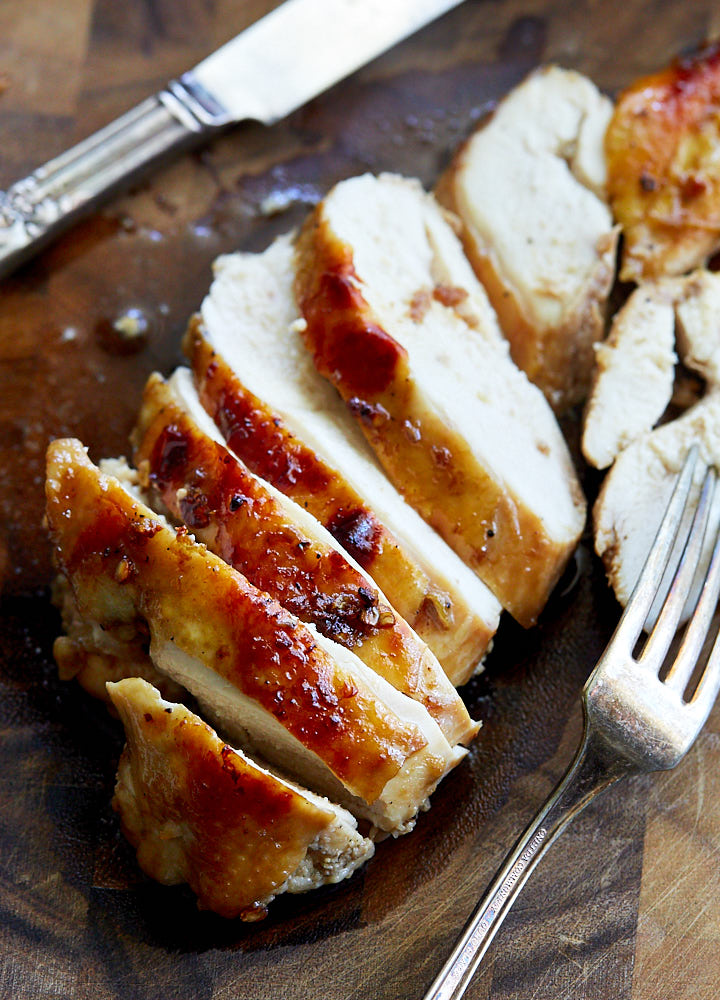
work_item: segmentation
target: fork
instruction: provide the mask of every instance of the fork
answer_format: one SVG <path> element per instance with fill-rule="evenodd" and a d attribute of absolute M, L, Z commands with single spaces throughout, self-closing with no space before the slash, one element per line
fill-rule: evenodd
<path fill-rule="evenodd" d="M 498 929 L 538 861 L 566 826 L 597 794 L 623 777 L 674 767 L 691 747 L 705 722 L 720 689 L 720 636 L 716 640 L 696 683 L 694 679 L 720 594 L 720 532 L 716 535 L 709 567 L 677 652 L 668 658 L 702 554 L 715 486 L 715 470 L 707 468 L 694 512 L 688 501 L 698 460 L 697 444 L 689 452 L 644 567 L 613 636 L 583 690 L 584 729 L 581 744 L 565 776 L 518 841 L 468 921 L 451 954 L 422 1000 L 460 1000 Z M 662 607 L 639 653 L 635 651 L 658 593 L 665 595 Z M 679 545 L 683 551 L 669 587 L 661 586 L 673 553 Z M 693 518 L 687 537 L 680 526 Z"/>

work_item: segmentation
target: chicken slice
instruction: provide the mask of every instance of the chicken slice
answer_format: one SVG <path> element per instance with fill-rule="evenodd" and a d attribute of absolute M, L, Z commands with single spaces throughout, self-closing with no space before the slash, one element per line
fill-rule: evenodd
<path fill-rule="evenodd" d="M 119 764 L 113 807 L 120 813 L 124 833 L 136 849 L 139 864 L 146 874 L 167 886 L 187 882 L 198 897 L 198 906 L 226 917 L 252 921 L 265 917 L 269 903 L 282 892 L 302 892 L 347 878 L 375 852 L 373 842 L 358 833 L 355 819 L 345 810 L 269 772 L 226 743 L 196 715 L 182 705 L 165 701 L 156 689 L 140 678 L 108 684 L 108 693 L 125 727 L 127 743 Z"/>
<path fill-rule="evenodd" d="M 584 417 L 582 445 L 583 454 L 589 463 L 599 469 L 607 468 L 621 451 L 634 440 L 650 430 L 661 417 L 672 397 L 676 357 L 674 349 L 675 333 L 674 287 L 668 282 L 646 283 L 635 290 L 614 318 L 608 338 L 596 350 L 596 367 Z"/>
<path fill-rule="evenodd" d="M 436 202 L 414 181 L 386 174 L 378 179 L 366 174 L 338 184 L 309 217 L 298 240 L 296 286 L 298 301 L 307 325 L 302 335 L 319 371 L 338 388 L 390 477 L 405 496 L 481 578 L 513 616 L 527 626 L 535 621 L 577 542 L 584 524 L 585 504 L 564 439 L 545 399 L 511 360 L 492 309 Z"/>
<path fill-rule="evenodd" d="M 597 349 L 597 367 L 585 414 L 582 447 L 586 459 L 597 468 L 606 468 L 626 446 L 651 430 L 662 416 L 674 395 L 675 366 L 678 355 L 687 369 L 696 373 L 710 386 L 720 386 L 720 353 L 718 349 L 717 318 L 720 313 L 720 275 L 700 269 L 688 276 L 647 282 L 634 291 L 614 319 L 608 339 Z"/>
<path fill-rule="evenodd" d="M 348 648 L 396 688 L 424 705 L 452 744 L 469 741 L 477 734 L 478 725 L 472 722 L 463 703 L 431 651 L 389 605 L 372 580 L 346 554 L 314 517 L 254 474 L 220 443 L 218 431 L 200 404 L 189 370 L 180 368 L 167 384 L 159 375 L 150 376 L 134 433 L 134 459 L 168 511 L 214 552 L 303 621 L 312 623 L 322 634 Z"/>
<path fill-rule="evenodd" d="M 318 375 L 297 331 L 298 313 L 292 291 L 292 245 L 289 237 L 281 237 L 262 254 L 234 254 L 219 258 L 215 266 L 215 279 L 202 307 L 202 318 L 191 323 L 185 343 L 202 403 L 218 425 L 229 446 L 250 469 L 313 514 L 384 592 L 391 604 L 433 651 L 455 685 L 467 682 L 488 649 L 498 624 L 500 605 L 487 588 L 398 494 L 377 464 L 360 431 L 331 387 Z"/>
<path fill-rule="evenodd" d="M 424 707 L 401 694 L 348 651 L 303 624 L 184 531 L 176 532 L 124 488 L 120 481 L 93 466 L 79 441 L 58 439 L 49 446 L 46 487 L 47 516 L 56 562 L 72 587 L 80 615 L 102 628 L 137 623 L 150 634 L 149 652 L 155 666 L 193 694 L 209 717 L 234 740 L 254 746 L 264 757 L 388 832 L 406 832 L 441 778 L 462 758 L 464 751 L 452 749 Z"/>
<path fill-rule="evenodd" d="M 622 226 L 624 241 L 620 275 L 623 280 L 641 281 L 669 275 L 678 275 L 703 265 L 720 244 L 720 164 L 717 153 L 720 136 L 720 44 L 716 41 L 657 73 L 639 79 L 620 95 L 607 132 L 608 191 L 613 213 Z"/>
<path fill-rule="evenodd" d="M 699 375 L 707 382 L 708 392 L 720 388 L 720 274 L 702 269 L 669 284 L 675 289 L 676 335 L 677 351 L 685 366 Z"/>
<path fill-rule="evenodd" d="M 603 336 L 606 302 L 614 277 L 617 236 L 605 198 L 604 135 L 613 107 L 590 80 L 577 73 L 551 65 L 533 73 L 503 99 L 489 119 L 462 146 L 436 188 L 438 199 L 460 217 L 462 242 L 478 277 L 483 284 L 510 345 L 513 359 L 542 390 L 557 413 L 582 400 L 589 387 L 593 364 L 593 345 Z"/>
<path fill-rule="evenodd" d="M 716 391 L 704 398 L 679 418 L 658 428 L 635 441 L 620 453 L 605 479 L 594 508 L 595 550 L 603 560 L 609 581 L 621 605 L 627 604 L 654 538 L 687 453 L 694 442 L 699 445 L 701 462 L 720 467 L 720 392 Z M 716 491 L 706 536 L 706 544 L 697 575 L 697 583 L 687 602 L 686 608 L 692 607 L 697 597 L 699 583 L 710 561 L 712 542 L 720 517 L 720 491 Z M 701 486 L 698 474 L 690 500 L 697 497 Z M 653 607 L 650 622 L 655 620 L 658 608 Z M 679 550 L 670 565 L 678 565 Z"/>
<path fill-rule="evenodd" d="M 594 508 L 595 546 L 604 563 L 608 577 L 620 603 L 627 602 L 658 527 L 675 479 L 692 444 L 697 442 L 703 462 L 720 468 L 720 341 L 717 333 L 720 302 L 720 275 L 699 271 L 683 278 L 668 279 L 657 284 L 670 299 L 675 318 L 676 348 L 681 361 L 705 380 L 705 394 L 679 417 L 638 436 L 619 453 L 604 482 Z M 716 494 L 700 570 L 709 563 L 713 527 L 720 516 L 720 492 Z M 641 392 L 648 375 L 644 367 L 635 367 L 633 381 L 626 384 L 626 396 L 630 401 Z M 617 365 L 633 361 L 620 340 L 616 345 Z M 643 295 L 644 285 L 632 297 Z M 687 601 L 690 608 L 695 594 Z M 699 489 L 699 474 L 694 490 Z"/>

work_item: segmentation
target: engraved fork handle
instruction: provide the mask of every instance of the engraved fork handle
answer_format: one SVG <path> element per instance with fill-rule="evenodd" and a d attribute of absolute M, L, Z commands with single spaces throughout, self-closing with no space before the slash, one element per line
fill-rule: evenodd
<path fill-rule="evenodd" d="M 0 192 L 0 276 L 4 276 L 96 203 L 101 196 L 136 175 L 140 169 L 164 154 L 197 143 L 230 122 L 228 115 L 186 74 L 105 127 L 11 186 L 6 192 Z"/>
<path fill-rule="evenodd" d="M 422 1000 L 461 1000 L 479 964 L 501 924 L 537 863 L 564 828 L 599 792 L 624 776 L 638 772 L 641 768 L 621 757 L 591 730 L 586 729 L 582 743 L 566 774 L 512 850 L 468 921 L 450 956 Z"/>

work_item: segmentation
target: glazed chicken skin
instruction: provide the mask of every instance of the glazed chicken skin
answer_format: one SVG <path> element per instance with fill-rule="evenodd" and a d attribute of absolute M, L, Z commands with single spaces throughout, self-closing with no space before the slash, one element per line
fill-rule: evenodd
<path fill-rule="evenodd" d="M 423 704 L 451 744 L 468 742 L 478 733 L 461 700 L 430 650 L 395 612 L 371 579 L 345 555 L 329 534 L 310 514 L 254 475 L 217 440 L 218 434 L 199 402 L 188 370 L 178 370 L 168 384 L 157 374 L 147 383 L 134 435 L 134 460 L 167 510 L 211 550 L 243 574 L 257 588 L 268 593 L 303 622 L 311 623 L 325 636 L 352 650 L 361 660 L 400 691 Z"/>
<path fill-rule="evenodd" d="M 680 58 L 664 70 L 639 79 L 620 95 L 605 140 L 608 169 L 608 192 L 613 213 L 622 227 L 624 239 L 620 278 L 637 282 L 669 275 L 678 275 L 703 265 L 720 244 L 720 169 L 717 152 L 720 135 L 720 43 L 714 41 L 691 56 Z"/>
<path fill-rule="evenodd" d="M 237 253 L 221 257 L 215 264 L 215 277 L 199 316 L 192 320 L 184 343 L 201 401 L 231 448 L 251 470 L 309 511 L 373 579 L 395 609 L 430 647 L 455 685 L 464 684 L 479 666 L 496 630 L 501 608 L 495 597 L 403 499 L 382 472 L 357 426 L 332 388 L 318 374 L 300 339 L 298 311 L 293 292 L 293 244 L 290 236 L 279 237 L 263 254 Z"/>
<path fill-rule="evenodd" d="M 348 812 L 272 774 L 223 741 L 203 721 L 184 706 L 163 700 L 158 691 L 144 680 L 135 678 L 108 684 L 108 694 L 125 727 L 127 744 L 120 760 L 113 806 L 120 814 L 124 833 L 136 849 L 139 863 L 146 874 L 166 885 L 188 882 L 198 898 L 199 908 L 212 910 L 224 917 L 253 921 L 266 917 L 268 904 L 281 892 L 302 892 L 347 878 L 374 853 L 373 842 L 358 833 L 356 822 Z"/>
<path fill-rule="evenodd" d="M 136 623 L 149 632 L 152 663 L 196 695 L 204 711 L 232 738 L 248 744 L 314 789 L 326 793 L 389 832 L 406 832 L 442 776 L 462 758 L 464 752 L 452 749 L 423 707 L 395 690 L 348 651 L 303 624 L 185 532 L 175 533 L 162 518 L 128 493 L 115 477 L 101 473 L 89 460 L 80 442 L 60 439 L 49 446 L 46 485 L 47 519 L 57 565 L 72 587 L 80 615 L 109 631 Z"/>
<path fill-rule="evenodd" d="M 494 314 L 438 204 L 414 181 L 391 175 L 363 176 L 339 183 L 312 212 L 299 237 L 296 254 L 296 296 L 307 326 L 301 334 L 318 370 L 336 386 L 395 486 L 467 563 L 522 625 L 535 622 L 576 544 L 584 524 L 585 504 L 564 439 L 544 397 L 512 363 Z"/>

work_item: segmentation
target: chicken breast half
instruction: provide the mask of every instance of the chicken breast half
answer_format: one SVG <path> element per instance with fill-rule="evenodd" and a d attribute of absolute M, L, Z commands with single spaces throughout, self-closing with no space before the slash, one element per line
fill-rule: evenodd
<path fill-rule="evenodd" d="M 269 772 L 220 739 L 214 731 L 183 705 L 165 701 L 156 689 L 140 678 L 108 684 L 108 692 L 125 728 L 127 743 L 119 764 L 113 807 L 120 813 L 123 831 L 136 849 L 139 863 L 147 875 L 166 885 L 187 882 L 198 897 L 198 905 L 226 917 L 252 921 L 265 917 L 269 903 L 282 892 L 302 892 L 347 878 L 375 852 L 373 842 L 358 833 L 355 819 L 345 810 Z"/>
<path fill-rule="evenodd" d="M 298 333 L 298 314 L 293 292 L 293 249 L 290 237 L 280 237 L 262 254 L 237 253 L 217 259 L 213 284 L 202 306 L 202 316 L 191 323 L 185 342 L 201 401 L 220 429 L 229 446 L 251 470 L 313 514 L 376 583 L 392 605 L 430 647 L 455 685 L 465 683 L 479 665 L 497 628 L 501 606 L 485 586 L 402 498 L 384 475 L 362 435 L 333 389 L 318 375 Z"/>
<path fill-rule="evenodd" d="M 512 362 L 492 309 L 439 205 L 415 181 L 389 175 L 376 178 L 366 174 L 338 184 L 309 217 L 297 242 L 296 296 L 307 325 L 302 335 L 319 371 L 337 387 L 390 477 L 406 498 L 461 556 L 519 622 L 528 625 L 535 621 L 582 533 L 586 506 L 564 439 L 543 395 Z"/>
<path fill-rule="evenodd" d="M 189 528 L 200 541 L 300 619 L 315 626 L 325 636 L 352 650 L 363 662 L 399 690 L 423 704 L 452 744 L 469 742 L 479 730 L 434 655 L 394 610 L 375 584 L 341 548 L 315 518 L 269 484 L 255 476 L 219 441 L 219 432 L 199 402 L 189 370 L 179 368 L 167 384 L 158 374 L 151 377 L 146 386 L 134 435 L 136 463 L 169 513 Z"/>
<path fill-rule="evenodd" d="M 191 691 L 209 717 L 232 739 L 257 750 L 266 759 L 388 832 L 407 832 L 440 779 L 465 753 L 451 747 L 423 706 L 401 694 L 348 651 L 303 624 L 185 532 L 175 533 L 163 519 L 130 495 L 116 478 L 100 472 L 88 459 L 80 442 L 60 439 L 49 446 L 46 484 L 47 518 L 57 564 L 72 587 L 80 615 L 108 631 L 137 623 L 150 634 L 149 652 L 155 666 Z"/>
<path fill-rule="evenodd" d="M 603 140 L 613 107 L 590 80 L 575 72 L 550 65 L 533 73 L 502 100 L 494 112 L 462 146 L 436 188 L 437 198 L 459 216 L 464 248 L 493 305 L 515 362 L 542 391 L 557 413 L 584 399 L 589 387 L 593 364 L 593 345 L 603 336 L 606 301 L 614 278 L 617 234 L 605 196 L 606 173 Z"/>

